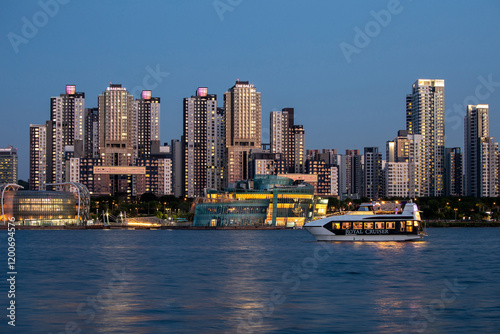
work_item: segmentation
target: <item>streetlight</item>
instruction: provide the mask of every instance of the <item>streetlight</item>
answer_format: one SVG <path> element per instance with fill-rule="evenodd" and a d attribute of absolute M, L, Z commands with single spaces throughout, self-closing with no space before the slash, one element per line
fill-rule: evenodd
<path fill-rule="evenodd" d="M 457 214 L 458 208 L 454 208 L 455 214 L 455 222 L 457 219 Z"/>

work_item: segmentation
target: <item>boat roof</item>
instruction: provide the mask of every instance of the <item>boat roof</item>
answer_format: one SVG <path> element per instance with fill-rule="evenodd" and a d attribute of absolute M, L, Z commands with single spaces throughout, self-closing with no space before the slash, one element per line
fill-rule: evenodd
<path fill-rule="evenodd" d="M 343 222 L 364 221 L 368 222 L 381 221 L 390 221 L 413 220 L 420 220 L 419 212 L 416 203 L 406 203 L 402 212 L 398 213 L 396 212 L 390 213 L 386 211 L 378 210 L 380 211 L 351 211 L 346 213 L 342 215 L 332 216 L 321 219 L 307 223 L 308 226 L 321 226 L 328 222 L 334 221 L 337 222 Z"/>

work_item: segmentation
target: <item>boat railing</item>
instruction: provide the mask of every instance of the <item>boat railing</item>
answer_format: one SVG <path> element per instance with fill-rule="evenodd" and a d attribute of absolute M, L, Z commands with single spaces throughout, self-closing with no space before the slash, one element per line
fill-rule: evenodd
<path fill-rule="evenodd" d="M 388 215 L 401 214 L 401 212 L 388 210 L 379 210 L 375 211 L 348 211 L 343 214 L 347 215 Z"/>

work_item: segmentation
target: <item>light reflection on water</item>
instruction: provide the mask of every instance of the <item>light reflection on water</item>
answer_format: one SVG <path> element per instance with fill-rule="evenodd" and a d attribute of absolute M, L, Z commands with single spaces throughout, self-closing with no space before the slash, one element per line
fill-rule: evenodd
<path fill-rule="evenodd" d="M 421 242 L 315 243 L 306 231 L 295 230 L 277 231 L 17 231 L 18 259 L 18 318 L 17 329 L 24 333 L 64 333 L 67 324 L 85 333 L 237 333 L 239 329 L 256 333 L 336 333 L 473 332 L 498 332 L 500 328 L 499 284 L 500 276 L 500 229 L 429 229 L 429 238 Z M 123 286 L 113 273 L 126 273 Z M 281 292 L 278 299 L 272 297 L 275 291 Z M 456 295 L 450 293 L 450 286 L 456 290 Z"/>

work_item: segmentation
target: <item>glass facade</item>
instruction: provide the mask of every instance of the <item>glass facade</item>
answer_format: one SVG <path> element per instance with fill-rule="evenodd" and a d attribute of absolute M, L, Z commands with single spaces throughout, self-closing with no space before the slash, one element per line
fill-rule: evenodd
<path fill-rule="evenodd" d="M 78 209 L 78 195 L 72 192 L 50 191 L 6 191 L 4 198 L 4 210 L 6 220 L 14 216 L 16 224 L 23 225 L 40 226 L 47 225 L 73 225 L 77 223 Z"/>
<path fill-rule="evenodd" d="M 247 201 L 238 201 L 214 203 L 199 203 L 196 205 L 195 216 L 193 226 L 263 226 L 265 223 L 269 201 L 267 200 L 249 200 Z"/>
<path fill-rule="evenodd" d="M 194 226 L 209 226 L 213 223 L 212 219 L 216 219 L 216 222 L 221 221 L 229 221 L 234 218 L 229 216 L 231 213 L 222 208 L 231 206 L 238 207 L 239 213 L 234 212 L 235 216 L 239 215 L 238 221 L 242 223 L 247 222 L 247 225 L 254 225 L 254 223 L 248 223 L 251 219 L 244 210 L 245 206 L 249 208 L 260 200 L 260 205 L 265 205 L 266 209 L 264 213 L 264 221 L 258 224 L 276 226 L 300 227 L 312 220 L 315 206 L 314 189 L 311 185 L 302 183 L 298 185 L 294 185 L 292 180 L 287 178 L 274 175 L 257 175 L 254 181 L 254 189 L 249 189 L 248 183 L 243 182 L 239 184 L 239 188 L 223 191 L 207 190 L 207 197 L 208 203 L 203 203 L 197 204 L 195 213 Z M 210 218 L 205 212 L 212 211 L 214 218 Z"/>

